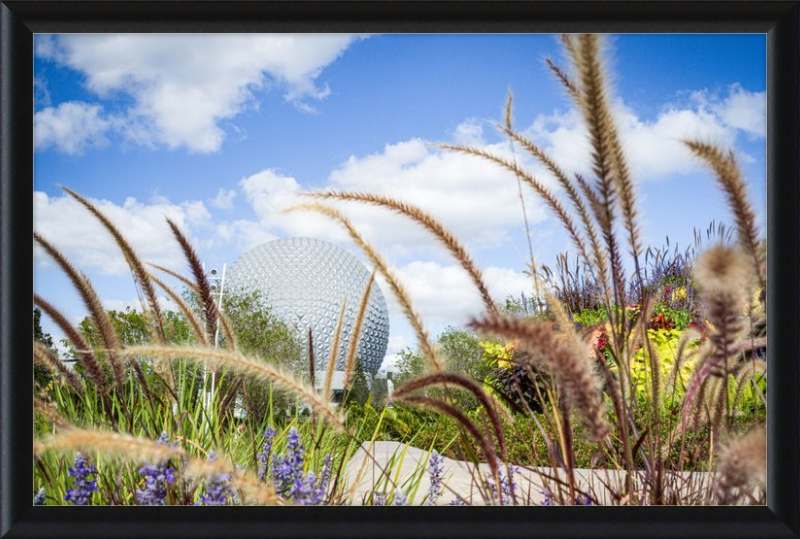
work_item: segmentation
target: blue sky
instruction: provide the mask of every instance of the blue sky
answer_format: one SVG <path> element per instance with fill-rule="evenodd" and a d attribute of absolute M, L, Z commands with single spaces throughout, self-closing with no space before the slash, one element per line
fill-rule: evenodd
<path fill-rule="evenodd" d="M 323 188 L 370 191 L 407 200 L 435 214 L 462 239 L 485 272 L 491 292 L 500 299 L 532 288 L 524 274 L 527 250 L 515 178 L 489 163 L 436 149 L 430 142 L 462 142 L 510 156 L 509 142 L 497 134 L 492 123 L 500 119 L 508 89 L 515 95 L 515 126 L 542 146 L 569 172 L 590 173 L 586 134 L 576 110 L 543 64 L 548 56 L 568 68 L 558 37 L 546 35 L 36 35 L 34 226 L 92 278 L 109 309 L 135 304 L 136 293 L 121 255 L 89 215 L 58 189 L 63 184 L 94 200 L 121 228 L 144 259 L 185 270 L 163 218 L 175 218 L 195 242 L 208 267 L 231 263 L 247 249 L 274 238 L 303 235 L 334 241 L 358 255 L 341 231 L 320 216 L 280 214 L 280 209 L 298 202 L 302 191 Z M 704 229 L 711 220 L 732 221 L 711 175 L 677 141 L 695 137 L 736 150 L 763 230 L 765 210 L 766 35 L 609 35 L 605 57 L 610 68 L 615 113 L 637 186 L 646 243 L 660 247 L 668 234 L 672 244 L 689 245 L 694 227 Z M 389 259 L 434 334 L 479 312 L 480 300 L 459 268 L 422 232 L 401 218 L 376 210 L 342 204 L 341 208 Z M 569 247 L 561 230 L 534 195 L 525 195 L 537 259 L 547 264 Z M 77 322 L 84 314 L 79 301 L 54 265 L 36 251 L 34 287 Z M 390 355 L 415 342 L 392 300 Z M 518 152 L 516 157 L 545 183 L 554 184 L 544 170 Z M 47 320 L 44 329 L 61 336 Z"/>

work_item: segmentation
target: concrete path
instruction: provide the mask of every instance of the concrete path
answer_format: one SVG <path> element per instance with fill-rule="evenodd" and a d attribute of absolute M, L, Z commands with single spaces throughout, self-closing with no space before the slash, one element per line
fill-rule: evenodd
<path fill-rule="evenodd" d="M 373 444 L 365 443 L 354 456 L 346 468 L 345 475 L 351 494 L 352 504 L 363 504 L 369 497 L 375 484 L 379 485 L 378 490 L 391 496 L 396 485 L 407 493 L 409 504 L 419 505 L 423 503 L 429 492 L 430 482 L 427 466 L 429 455 L 428 451 L 391 441 L 380 441 Z M 449 505 L 458 496 L 471 505 L 496 504 L 489 493 L 481 491 L 477 477 L 490 478 L 491 472 L 489 465 L 482 462 L 477 469 L 473 463 L 444 458 L 443 463 L 445 489 L 437 505 Z M 559 474 L 562 481 L 566 481 L 565 471 L 551 468 L 520 468 L 513 475 L 516 486 L 517 503 L 524 505 L 541 505 L 545 500 L 545 491 L 548 485 L 556 484 L 549 478 Z M 616 491 L 620 491 L 625 474 L 617 471 L 576 469 L 576 490 L 594 493 L 593 497 L 604 504 L 613 503 L 612 499 L 607 499 L 608 484 Z M 708 473 L 686 473 L 673 474 L 673 479 L 684 488 L 696 491 L 707 488 Z M 643 484 L 644 473 L 638 473 L 636 479 L 637 484 Z"/>

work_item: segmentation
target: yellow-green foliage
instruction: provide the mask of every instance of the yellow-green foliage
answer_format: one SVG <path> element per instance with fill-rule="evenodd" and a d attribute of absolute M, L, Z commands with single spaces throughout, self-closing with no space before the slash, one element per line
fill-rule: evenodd
<path fill-rule="evenodd" d="M 667 383 L 673 371 L 678 352 L 681 331 L 674 329 L 648 329 L 648 338 L 653 345 L 660 358 L 661 366 L 660 380 L 663 389 Z M 650 385 L 652 379 L 650 359 L 645 357 L 643 349 L 639 348 L 632 360 L 632 377 L 636 384 L 636 392 L 638 396 L 643 397 L 651 390 Z M 688 346 L 677 376 L 675 386 L 675 395 L 682 395 L 692 373 L 696 359 L 691 352 L 696 346 L 696 342 Z"/>

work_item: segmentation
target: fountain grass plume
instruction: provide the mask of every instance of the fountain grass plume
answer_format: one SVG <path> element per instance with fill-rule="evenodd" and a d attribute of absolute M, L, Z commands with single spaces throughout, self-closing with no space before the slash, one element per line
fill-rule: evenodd
<path fill-rule="evenodd" d="M 37 294 L 34 294 L 34 304 L 50 317 L 63 332 L 76 351 L 77 359 L 86 370 L 88 374 L 101 392 L 106 393 L 108 390 L 106 377 L 97 359 L 94 355 L 90 347 L 80 334 L 64 315 L 51 304 Z"/>
<path fill-rule="evenodd" d="M 328 199 L 354 201 L 387 208 L 412 219 L 434 235 L 450 252 L 468 274 L 478 290 L 484 303 L 485 308 L 490 312 L 494 312 L 496 308 L 485 284 L 482 275 L 464 246 L 446 227 L 433 217 L 418 207 L 403 201 L 389 197 L 367 193 L 330 191 L 310 193 L 308 196 L 320 199 Z"/>
<path fill-rule="evenodd" d="M 708 337 L 711 344 L 709 353 L 704 355 L 691 381 L 684 400 L 682 428 L 685 429 L 689 414 L 693 408 L 693 402 L 709 376 L 713 374 L 725 380 L 725 405 L 729 405 L 727 397 L 727 380 L 731 370 L 730 361 L 741 353 L 741 348 L 735 345 L 743 331 L 743 325 L 740 319 L 749 296 L 747 286 L 752 275 L 751 268 L 745 255 L 738 250 L 720 244 L 703 253 L 696 261 L 693 274 L 698 290 L 705 304 L 707 317 L 713 328 Z"/>
<path fill-rule="evenodd" d="M 531 353 L 530 360 L 542 364 L 554 377 L 559 385 L 564 388 L 570 404 L 576 408 L 582 417 L 592 439 L 598 441 L 604 438 L 608 432 L 605 417 L 605 407 L 602 395 L 602 383 L 588 353 L 579 354 L 556 336 L 552 329 L 541 323 L 536 323 L 505 316 L 495 316 L 471 321 L 470 327 L 481 333 L 497 335 L 509 339 L 517 339 L 522 347 Z"/>
<path fill-rule="evenodd" d="M 378 271 L 383 275 L 415 332 L 423 353 L 430 363 L 432 368 L 436 372 L 443 372 L 443 365 L 433 345 L 419 315 L 413 308 L 411 300 L 406 291 L 381 255 L 367 242 L 361 236 L 347 217 L 333 208 L 317 203 L 304 203 L 287 208 L 283 212 L 302 211 L 314 211 L 330 217 L 340 223 L 347 231 L 351 238 L 372 262 Z"/>
<path fill-rule="evenodd" d="M 763 271 L 765 260 L 759 248 L 758 236 L 754 211 L 748 200 L 746 188 L 739 168 L 733 153 L 725 154 L 720 148 L 714 145 L 697 141 L 683 140 L 684 144 L 698 157 L 713 169 L 721 186 L 728 197 L 728 203 L 733 213 L 736 223 L 739 243 L 743 251 L 752 260 L 753 272 L 758 280 L 759 286 L 763 288 L 765 284 L 765 277 Z"/>
<path fill-rule="evenodd" d="M 564 70 L 560 67 L 550 58 L 546 58 L 545 61 L 548 67 L 565 89 L 572 99 L 577 101 L 580 97 L 580 93 L 578 88 L 574 81 L 568 76 Z"/>
<path fill-rule="evenodd" d="M 66 367 L 66 365 L 50 350 L 38 341 L 33 341 L 33 353 L 34 363 L 56 372 L 60 375 L 80 394 L 83 390 L 83 386 L 75 373 Z"/>
<path fill-rule="evenodd" d="M 207 335 L 206 342 L 210 342 L 213 338 L 215 330 L 218 310 L 212 295 L 210 283 L 197 254 L 194 248 L 189 241 L 176 224 L 171 219 L 167 218 L 167 222 L 174 236 L 180 245 L 195 280 L 195 284 L 202 307 L 204 315 Z"/>
<path fill-rule="evenodd" d="M 209 476 L 227 473 L 236 487 L 246 491 L 257 504 L 268 505 L 281 503 L 271 486 L 261 483 L 256 475 L 246 470 L 237 470 L 233 464 L 223 458 L 210 462 L 190 456 L 182 449 L 151 440 L 118 433 L 72 427 L 68 427 L 42 440 L 37 440 L 34 446 L 35 454 L 40 455 L 49 450 L 56 449 L 63 452 L 70 451 L 94 451 L 106 456 L 115 456 L 125 460 L 154 462 L 172 459 L 185 459 L 187 470 L 198 475 Z"/>
<path fill-rule="evenodd" d="M 566 229 L 571 240 L 585 260 L 590 260 L 585 243 L 572 218 L 564 207 L 551 191 L 529 173 L 513 162 L 482 149 L 468 146 L 445 144 L 436 144 L 440 148 L 478 157 L 491 161 L 505 168 L 514 174 L 537 192 L 556 215 Z"/>
<path fill-rule="evenodd" d="M 589 132 L 592 149 L 593 171 L 597 179 L 597 188 L 600 205 L 597 217 L 607 248 L 610 263 L 615 300 L 618 305 L 626 305 L 624 285 L 626 281 L 618 242 L 614 232 L 615 211 L 618 183 L 615 179 L 614 137 L 617 131 L 607 102 L 604 71 L 599 59 L 599 50 L 600 44 L 598 36 L 586 34 L 570 41 L 576 48 L 575 54 L 571 51 L 578 76 L 580 91 L 580 98 L 577 103 L 583 115 Z"/>
<path fill-rule="evenodd" d="M 334 332 L 326 373 L 322 395 L 329 400 L 332 397 L 331 392 L 333 377 L 337 362 L 339 353 L 339 346 L 341 339 L 341 335 L 345 317 L 347 300 L 345 299 L 342 303 L 336 327 Z"/>
<path fill-rule="evenodd" d="M 237 349 L 237 341 L 230 320 L 224 311 L 217 309 L 216 303 L 212 302 L 217 318 L 221 324 L 222 329 L 230 348 Z M 188 278 L 173 270 L 157 264 L 149 263 L 150 266 L 175 278 L 185 285 L 188 289 L 199 297 L 200 293 L 199 289 L 196 283 L 192 281 Z"/>
<path fill-rule="evenodd" d="M 58 264 L 65 272 L 83 300 L 84 304 L 89 312 L 93 323 L 99 334 L 107 351 L 108 360 L 111 366 L 118 389 L 123 390 L 124 384 L 124 373 L 123 366 L 117 356 L 117 351 L 122 347 L 108 315 L 101 301 L 89 279 L 75 268 L 65 256 L 39 234 L 34 231 L 34 238 L 37 242 Z"/>
<path fill-rule="evenodd" d="M 207 335 L 202 326 L 201 322 L 179 294 L 178 294 L 168 285 L 165 282 L 151 274 L 150 273 L 149 278 L 164 291 L 178 307 L 186 318 L 191 328 L 194 335 L 202 345 L 208 345 Z"/>
<path fill-rule="evenodd" d="M 743 492 L 747 492 L 749 485 L 756 485 L 762 488 L 766 487 L 767 460 L 766 441 L 766 432 L 764 428 L 757 427 L 745 436 L 731 441 L 728 445 L 721 450 L 717 470 L 719 477 L 716 491 L 717 501 L 722 505 L 732 504 Z"/>
<path fill-rule="evenodd" d="M 348 390 L 351 386 L 356 365 L 356 355 L 360 341 L 361 331 L 366 314 L 370 295 L 375 278 L 376 271 L 374 268 L 371 273 L 360 302 L 346 357 L 344 366 L 345 376 L 345 389 Z"/>
<path fill-rule="evenodd" d="M 164 331 L 161 311 L 153 285 L 141 261 L 135 251 L 122 234 L 106 215 L 94 204 L 87 199 L 68 188 L 61 186 L 63 190 L 80 203 L 99 220 L 111 235 L 123 254 L 137 284 L 141 287 L 152 315 L 157 337 L 162 344 L 166 344 L 166 337 Z"/>
<path fill-rule="evenodd" d="M 152 346 L 136 346 L 122 350 L 121 354 L 131 357 L 136 356 L 144 356 L 155 362 L 170 362 L 178 360 L 187 360 L 200 363 L 206 361 L 219 367 L 227 368 L 252 379 L 266 381 L 272 381 L 290 391 L 312 406 L 313 410 L 321 415 L 333 426 L 342 431 L 347 431 L 340 413 L 331 408 L 330 404 L 316 390 L 300 380 L 293 374 L 270 364 L 258 358 L 248 357 L 237 351 L 218 350 L 206 347 L 174 347 Z"/>
<path fill-rule="evenodd" d="M 148 263 L 148 265 L 160 271 L 169 275 L 178 280 L 183 284 L 191 291 L 196 294 L 200 294 L 197 285 L 197 284 L 190 279 L 183 275 L 171 269 L 161 265 L 153 263 Z"/>
<path fill-rule="evenodd" d="M 183 449 L 160 444 L 151 440 L 113 432 L 79 428 L 72 426 L 58 430 L 58 433 L 41 440 L 37 455 L 51 449 L 57 449 L 63 452 L 70 451 L 96 451 L 106 455 L 111 455 L 133 460 L 154 461 L 166 460 L 172 458 L 182 458 L 187 456 Z"/>
<path fill-rule="evenodd" d="M 610 169 L 618 195 L 625 228 L 628 233 L 628 239 L 637 274 L 639 270 L 638 261 L 639 255 L 642 251 L 633 181 L 630 175 L 619 134 L 611 112 L 606 81 L 606 70 L 600 58 L 601 36 L 593 34 L 584 34 L 579 37 L 579 58 L 576 66 L 580 75 L 582 92 L 582 98 L 578 103 L 582 108 L 587 121 L 594 122 L 601 127 L 602 133 L 598 131 L 592 132 L 593 141 L 598 134 L 605 140 L 596 142 L 596 149 L 607 146 Z"/>
<path fill-rule="evenodd" d="M 567 194 L 579 217 L 591 244 L 592 255 L 591 259 L 584 257 L 586 263 L 594 274 L 592 261 L 597 268 L 601 282 L 607 287 L 607 270 L 605 258 L 601 249 L 596 229 L 591 216 L 583 200 L 573 184 L 562 169 L 552 159 L 547 153 L 542 150 L 526 137 L 506 126 L 497 124 L 497 128 L 518 143 L 529 153 L 543 164 L 550 171 Z"/>

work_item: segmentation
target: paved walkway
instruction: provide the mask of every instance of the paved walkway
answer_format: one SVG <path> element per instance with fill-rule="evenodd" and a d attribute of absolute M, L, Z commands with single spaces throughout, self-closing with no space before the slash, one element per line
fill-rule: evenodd
<path fill-rule="evenodd" d="M 348 484 L 352 490 L 351 500 L 355 504 L 362 504 L 369 496 L 375 484 L 380 486 L 377 490 L 390 495 L 398 484 L 408 495 L 409 504 L 422 504 L 429 491 L 430 481 L 427 470 L 428 452 L 414 447 L 391 441 L 380 441 L 373 444 L 368 454 L 369 442 L 363 445 L 349 463 L 345 472 Z M 473 463 L 444 458 L 443 463 L 445 490 L 437 505 L 447 505 L 456 498 L 456 494 L 471 505 L 482 505 L 491 504 L 490 493 L 483 493 L 476 478 L 476 473 L 487 479 L 491 474 L 489 464 L 481 463 L 477 470 Z M 554 483 L 547 477 L 554 477 L 556 472 L 560 472 L 561 480 L 567 480 L 564 471 L 551 468 L 521 468 L 513 475 L 517 488 L 515 492 L 519 504 L 538 505 L 544 503 L 546 486 Z M 614 491 L 621 491 L 620 485 L 624 478 L 624 472 L 602 470 L 576 469 L 576 487 L 579 491 L 596 493 L 593 497 L 603 503 L 611 503 L 611 499 L 604 499 L 609 489 L 604 485 L 611 485 Z M 706 488 L 709 474 L 684 472 L 673 476 L 684 488 L 696 490 Z M 637 483 L 643 481 L 643 474 L 637 474 Z"/>

